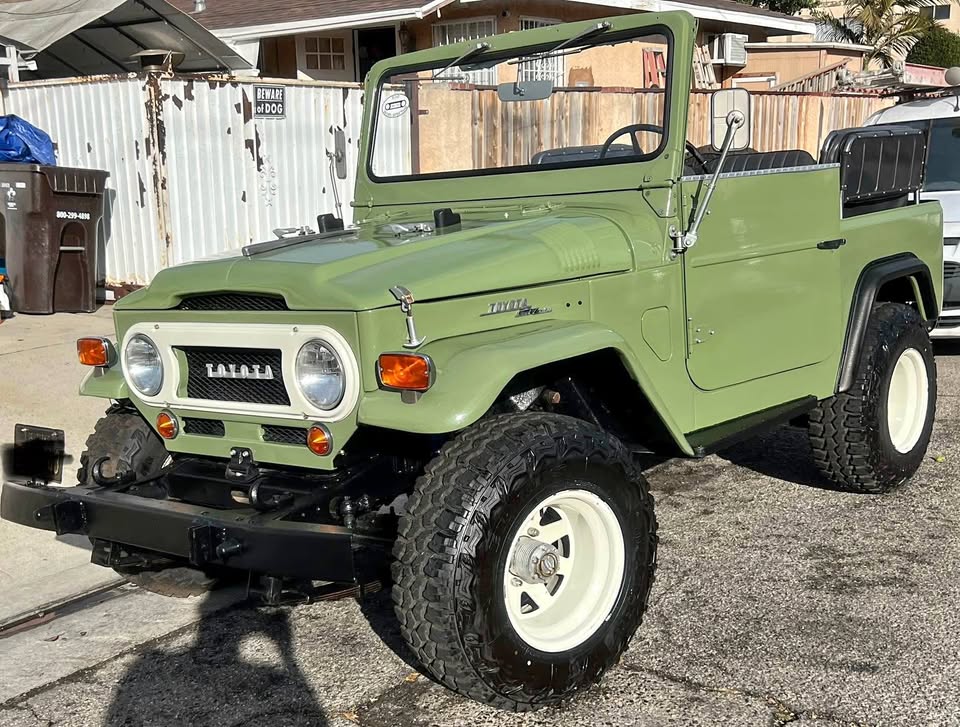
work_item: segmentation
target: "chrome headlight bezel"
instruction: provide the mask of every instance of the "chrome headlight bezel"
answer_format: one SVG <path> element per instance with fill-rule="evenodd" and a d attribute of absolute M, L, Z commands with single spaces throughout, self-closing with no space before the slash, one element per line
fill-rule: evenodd
<path fill-rule="evenodd" d="M 158 347 L 148 335 L 137 333 L 129 338 L 124 346 L 123 355 L 123 366 L 127 382 L 134 391 L 146 397 L 156 396 L 162 388 L 165 375 L 163 360 Z M 145 376 L 156 376 L 155 381 L 144 382 L 145 375 L 137 369 L 146 365 L 149 367 Z M 152 356 L 153 360 L 152 365 L 148 365 L 142 361 L 131 360 L 135 357 Z M 136 346 L 146 347 L 137 352 L 132 352 L 131 347 Z"/>
<path fill-rule="evenodd" d="M 298 351 L 294 365 L 295 381 L 298 390 L 307 402 L 325 412 L 337 410 L 347 393 L 347 382 L 344 364 L 335 347 L 324 339 L 314 338 L 303 343 Z M 333 381 L 337 387 L 323 396 L 318 395 L 318 389 L 330 386 Z M 315 368 L 310 374 L 314 377 L 314 381 L 305 381 L 305 369 L 309 366 Z M 326 362 L 315 360 L 324 354 L 328 354 Z M 314 360 L 309 360 L 312 355 Z"/>

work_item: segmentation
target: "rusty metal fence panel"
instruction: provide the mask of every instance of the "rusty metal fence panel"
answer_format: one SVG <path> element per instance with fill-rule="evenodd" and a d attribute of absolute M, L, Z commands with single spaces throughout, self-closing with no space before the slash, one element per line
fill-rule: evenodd
<path fill-rule="evenodd" d="M 350 224 L 362 114 L 362 90 L 356 85 L 209 76 L 128 75 L 10 84 L 5 101 L 7 113 L 16 113 L 49 132 L 56 143 L 59 164 L 109 170 L 100 277 L 109 286 L 144 285 L 164 267 L 233 251 L 248 243 L 272 238 L 274 228 L 316 226 L 317 215 L 335 211 L 336 189 L 345 221 Z M 254 85 L 282 85 L 286 93 L 284 118 L 254 118 Z M 345 130 L 347 179 L 336 179 L 326 152 L 334 152 L 334 129 L 339 127 Z M 409 129 L 392 129 L 390 149 L 399 151 L 389 163 L 401 164 L 404 143 L 409 149 Z"/>
<path fill-rule="evenodd" d="M 254 119 L 254 85 L 283 82 L 174 78 L 161 81 L 165 142 L 165 166 L 169 212 L 169 263 L 176 264 L 215 255 L 272 236 L 272 229 L 308 225 L 315 228 L 317 215 L 334 211 L 338 199 L 346 224 L 352 223 L 352 193 L 355 183 L 360 115 L 360 89 L 285 82 L 285 118 Z M 334 128 L 345 130 L 347 141 L 347 179 L 338 180 L 329 155 L 335 154 Z"/>
<path fill-rule="evenodd" d="M 146 95 L 143 77 L 105 76 L 78 79 L 10 84 L 5 101 L 7 113 L 17 114 L 47 131 L 56 143 L 58 162 L 65 166 L 103 169 L 110 172 L 105 195 L 105 211 L 98 267 L 99 277 L 113 284 L 131 283 L 144 284 L 165 264 L 163 260 L 157 198 L 155 192 L 146 109 Z"/>

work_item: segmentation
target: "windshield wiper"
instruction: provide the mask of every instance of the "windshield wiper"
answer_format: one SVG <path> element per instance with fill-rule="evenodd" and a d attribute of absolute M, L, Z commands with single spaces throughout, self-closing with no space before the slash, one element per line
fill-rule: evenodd
<path fill-rule="evenodd" d="M 443 68 L 441 70 L 434 72 L 432 78 L 434 81 L 451 68 L 460 65 L 465 61 L 489 49 L 489 44 L 482 42 L 477 44 L 477 45 L 449 63 Z"/>
<path fill-rule="evenodd" d="M 611 28 L 610 22 L 601 22 L 593 26 L 547 50 L 540 53 L 515 59 L 508 62 L 508 65 L 513 65 L 522 64 L 566 54 L 559 54 L 558 52 L 573 45 L 578 42 L 602 34 Z"/>

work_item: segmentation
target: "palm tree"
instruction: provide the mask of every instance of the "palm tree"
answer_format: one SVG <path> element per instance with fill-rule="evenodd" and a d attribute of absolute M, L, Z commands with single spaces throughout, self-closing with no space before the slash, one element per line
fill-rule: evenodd
<path fill-rule="evenodd" d="M 920 14 L 920 9 L 934 4 L 935 0 L 848 0 L 843 17 L 834 17 L 823 11 L 814 12 L 814 16 L 821 24 L 820 39 L 847 42 L 871 46 L 872 50 L 866 54 L 865 60 L 878 62 L 889 69 L 895 62 L 902 59 L 910 49 L 934 24 L 933 20 Z"/>

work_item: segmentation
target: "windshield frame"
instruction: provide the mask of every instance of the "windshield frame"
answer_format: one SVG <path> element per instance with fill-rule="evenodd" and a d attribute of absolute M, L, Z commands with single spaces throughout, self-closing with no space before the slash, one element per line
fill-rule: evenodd
<path fill-rule="evenodd" d="M 666 40 L 667 54 L 666 81 L 661 91 L 664 95 L 663 115 L 661 119 L 663 132 L 655 150 L 636 156 L 612 156 L 602 160 L 573 161 L 560 163 L 515 165 L 511 166 L 423 173 L 381 177 L 374 172 L 373 164 L 377 141 L 377 130 L 382 114 L 378 114 L 389 77 L 440 69 L 463 54 L 468 48 L 489 39 L 481 38 L 467 41 L 443 47 L 448 51 L 443 57 L 424 62 L 393 66 L 383 70 L 374 80 L 376 91 L 367 143 L 365 170 L 367 178 L 374 184 L 388 184 L 434 180 L 446 180 L 577 169 L 582 170 L 649 162 L 661 156 L 669 145 L 673 103 L 674 75 L 676 71 L 677 44 L 675 34 L 668 24 L 654 23 L 628 28 L 612 29 L 598 35 L 588 43 L 570 47 L 588 49 L 614 45 L 633 41 L 644 36 L 661 36 Z M 492 49 L 470 59 L 470 63 L 495 61 L 499 63 L 535 55 L 555 48 L 560 39 L 503 49 Z M 515 38 L 528 34 L 542 33 L 543 28 L 508 34 Z M 558 86 L 555 91 L 576 87 Z"/>

